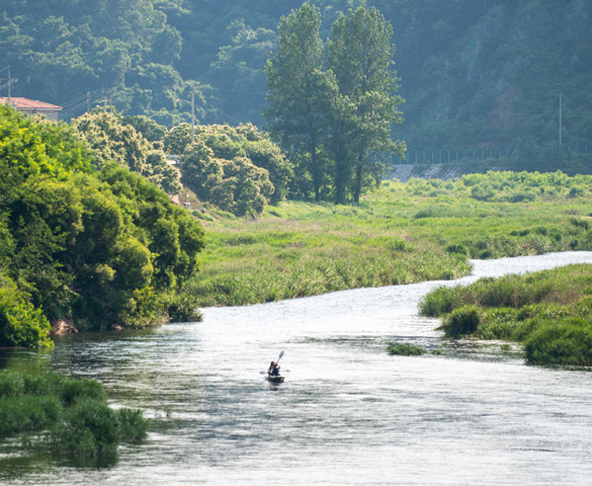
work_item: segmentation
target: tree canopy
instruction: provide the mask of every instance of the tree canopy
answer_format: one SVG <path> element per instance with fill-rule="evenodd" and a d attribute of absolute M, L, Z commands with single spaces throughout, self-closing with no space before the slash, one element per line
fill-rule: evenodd
<path fill-rule="evenodd" d="M 175 307 L 175 294 L 181 290 L 183 283 L 199 270 L 198 255 L 204 245 L 204 229 L 187 212 L 171 204 L 167 195 L 147 180 L 111 161 L 104 162 L 99 172 L 93 166 L 93 152 L 75 136 L 69 127 L 36 121 L 7 107 L 0 107 L 0 286 L 3 290 L 2 303 L 9 298 L 29 313 L 42 312 L 45 317 L 31 320 L 42 324 L 43 320 L 72 319 L 79 328 L 107 328 L 117 326 L 145 326 L 170 319 L 169 309 Z M 0 308 L 0 328 L 11 320 Z"/>
<path fill-rule="evenodd" d="M 1 86 L 6 86 L 8 64 L 18 83 L 12 86 L 12 96 L 23 96 L 64 106 L 63 117 L 77 116 L 87 109 L 86 92 L 90 93 L 91 108 L 111 101 L 124 115 L 147 115 L 169 128 L 191 118 L 187 104 L 181 103 L 193 85 L 197 95 L 196 113 L 200 123 L 237 125 L 250 122 L 262 126 L 261 106 L 265 104 L 265 61 L 278 48 L 280 19 L 303 5 L 301 0 L 242 0 L 238 2 L 151 0 L 84 2 L 77 0 L 5 0 L 0 8 L 0 66 Z M 400 94 L 406 99 L 405 124 L 396 127 L 392 139 L 404 139 L 411 148 L 507 146 L 534 140 L 534 146 L 558 141 L 558 98 L 563 94 L 563 140 L 572 150 L 589 143 L 591 108 L 587 89 L 592 56 L 592 4 L 581 0 L 498 0 L 490 2 L 422 0 L 318 0 L 310 3 L 320 18 L 320 39 L 329 38 L 332 24 L 349 9 L 376 7 L 393 27 L 392 41 L 397 45 L 397 69 L 402 79 Z M 544 166 L 557 165 L 558 156 Z"/>
<path fill-rule="evenodd" d="M 331 87 L 329 79 L 324 70 L 324 50 L 320 35 L 321 15 L 317 8 L 304 4 L 300 9 L 281 19 L 279 26 L 279 46 L 267 63 L 265 69 L 268 90 L 267 99 L 269 105 L 263 112 L 271 132 L 297 163 L 301 191 L 306 193 L 307 189 L 306 181 L 310 180 L 316 201 L 320 199 L 322 187 L 326 180 L 326 158 L 323 151 L 323 141 L 328 129 L 328 115 L 327 110 Z"/>
<path fill-rule="evenodd" d="M 165 129 L 154 122 L 150 123 L 139 117 L 122 117 L 107 112 L 97 111 L 91 114 L 85 114 L 72 121 L 73 130 L 89 145 L 96 165 L 99 169 L 107 162 L 114 161 L 132 171 L 140 174 L 170 194 L 177 194 L 181 188 L 176 170 L 167 164 L 166 158 L 161 143 L 154 144 L 148 141 L 141 131 L 136 130 L 134 123 L 152 138 L 163 138 L 166 133 Z"/>
<path fill-rule="evenodd" d="M 383 176 L 384 165 L 374 157 L 393 149 L 403 152 L 405 146 L 391 141 L 391 124 L 403 122 L 397 107 L 404 101 L 395 94 L 399 87 L 396 72 L 392 69 L 395 49 L 391 42 L 392 28 L 380 13 L 374 8 L 359 7 L 338 18 L 333 24 L 331 40 L 324 46 L 320 37 L 320 10 L 305 4 L 280 21 L 280 36 L 279 47 L 267 64 L 269 109 L 264 111 L 272 134 L 296 160 L 305 161 L 304 167 L 313 183 L 315 199 L 319 200 L 322 185 L 331 180 L 330 188 L 337 203 L 344 204 L 349 196 L 359 202 L 361 190 L 373 179 L 377 181 Z"/>
<path fill-rule="evenodd" d="M 250 124 L 236 127 L 225 125 L 198 126 L 195 130 L 195 143 L 191 144 L 190 128 L 186 125 L 181 125 L 171 130 L 164 140 L 165 147 L 169 150 L 181 153 L 180 166 L 183 183 L 195 192 L 202 201 L 210 202 L 223 209 L 239 216 L 260 214 L 268 203 L 276 203 L 286 198 L 293 176 L 292 164 L 286 159 L 280 148 L 254 126 Z"/>

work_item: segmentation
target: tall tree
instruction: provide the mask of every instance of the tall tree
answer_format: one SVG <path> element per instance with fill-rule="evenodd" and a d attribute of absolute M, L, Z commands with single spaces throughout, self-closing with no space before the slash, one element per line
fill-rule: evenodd
<path fill-rule="evenodd" d="M 332 26 L 331 39 L 327 46 L 327 66 L 334 73 L 340 96 L 337 100 L 340 112 L 350 120 L 345 124 L 343 119 L 337 119 L 332 135 L 335 139 L 333 146 L 342 148 L 347 147 L 347 155 L 335 160 L 335 191 L 338 204 L 345 202 L 344 177 L 351 173 L 352 177 L 351 186 L 354 201 L 359 202 L 361 190 L 368 181 L 381 178 L 384 166 L 373 158 L 378 154 L 389 150 L 404 151 L 404 143 L 391 141 L 391 124 L 403 122 L 398 108 L 404 100 L 395 94 L 399 87 L 399 79 L 393 67 L 395 47 L 391 42 L 392 28 L 376 8 L 368 9 L 362 6 L 336 20 Z M 344 98 L 354 105 L 353 111 L 344 109 Z"/>
<path fill-rule="evenodd" d="M 263 110 L 270 132 L 289 152 L 296 154 L 296 158 L 303 163 L 311 177 L 315 199 L 319 200 L 324 175 L 322 150 L 322 141 L 327 128 L 326 100 L 328 93 L 329 81 L 323 68 L 324 48 L 319 34 L 321 15 L 317 8 L 305 3 L 300 9 L 292 11 L 289 16 L 281 18 L 279 26 L 279 46 L 268 62 L 265 69 L 268 91 L 266 98 L 270 106 Z"/>

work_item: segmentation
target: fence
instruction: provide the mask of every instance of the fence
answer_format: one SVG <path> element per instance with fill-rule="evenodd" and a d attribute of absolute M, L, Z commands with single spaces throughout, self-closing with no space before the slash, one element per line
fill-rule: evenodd
<path fill-rule="evenodd" d="M 455 164 L 465 160 L 487 160 L 485 159 L 508 160 L 514 158 L 517 153 L 517 148 L 497 148 L 461 150 L 459 149 L 434 150 L 435 149 L 408 150 L 406 154 L 406 160 L 394 154 L 390 154 L 390 161 L 392 165 L 405 164 Z"/>
<path fill-rule="evenodd" d="M 406 154 L 406 159 L 401 158 L 395 154 L 389 154 L 389 158 L 391 165 L 411 164 L 454 164 L 469 160 L 510 160 L 516 157 L 518 153 L 518 147 L 506 147 L 506 148 L 494 147 L 496 148 L 478 149 L 426 149 L 408 150 Z M 561 150 L 569 152 L 584 154 L 592 153 L 592 142 L 581 142 L 577 143 L 564 143 Z"/>

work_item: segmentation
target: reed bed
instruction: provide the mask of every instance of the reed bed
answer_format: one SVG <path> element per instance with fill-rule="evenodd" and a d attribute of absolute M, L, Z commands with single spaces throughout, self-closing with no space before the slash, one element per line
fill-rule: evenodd
<path fill-rule="evenodd" d="M 196 297 L 201 306 L 242 305 L 280 300 L 360 287 L 373 287 L 430 280 L 453 279 L 470 273 L 469 260 L 540 254 L 555 251 L 592 249 L 592 203 L 592 177 L 569 177 L 562 174 L 490 173 L 465 176 L 459 181 L 427 181 L 413 179 L 407 183 L 385 182 L 355 205 L 338 206 L 328 203 L 286 201 L 270 207 L 258 219 L 214 218 L 206 223 L 207 247 L 203 254 L 203 271 L 185 288 Z M 473 188 L 483 186 L 494 188 L 493 195 L 484 197 Z M 526 193 L 534 196 L 520 197 Z"/>
<path fill-rule="evenodd" d="M 467 287 L 439 288 L 426 295 L 419 305 L 420 314 L 428 316 L 442 317 L 442 329 L 449 338 L 471 336 L 480 339 L 490 339 L 523 342 L 527 363 L 541 365 L 563 365 L 592 366 L 592 265 L 575 265 L 524 275 L 512 275 L 494 279 L 488 278 L 482 279 Z"/>
<path fill-rule="evenodd" d="M 139 443 L 145 438 L 147 431 L 147 422 L 142 416 L 141 411 L 123 408 L 114 411 L 107 405 L 105 389 L 95 380 L 77 379 L 51 373 L 35 375 L 3 370 L 0 373 L 0 446 L 7 445 L 13 451 L 47 453 L 73 461 L 112 462 L 116 460 L 118 445 L 122 443 Z"/>

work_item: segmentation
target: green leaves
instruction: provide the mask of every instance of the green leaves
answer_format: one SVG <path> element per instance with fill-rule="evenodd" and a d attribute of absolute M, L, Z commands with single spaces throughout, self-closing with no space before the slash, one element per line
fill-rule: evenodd
<path fill-rule="evenodd" d="M 391 44 L 392 28 L 376 8 L 359 8 L 336 20 L 332 28 L 332 37 L 327 46 L 327 66 L 334 73 L 340 96 L 334 98 L 336 105 L 332 122 L 333 151 L 336 167 L 335 185 L 337 203 L 345 203 L 346 196 L 345 192 L 351 172 L 353 179 L 349 188 L 355 202 L 359 202 L 361 191 L 374 179 L 379 182 L 385 169 L 384 164 L 371 157 L 375 154 L 385 152 L 396 146 L 391 139 L 391 123 L 401 123 L 402 119 L 397 107 L 403 102 L 402 98 L 394 95 L 399 86 L 396 72 L 392 69 L 395 47 Z"/>
<path fill-rule="evenodd" d="M 92 172 L 88 150 L 80 142 L 72 141 L 70 130 L 62 126 L 34 122 L 3 108 L 0 115 L 0 191 L 0 275 L 6 274 L 5 284 L 0 280 L 0 301 L 5 295 L 4 305 L 0 302 L 0 341 L 9 346 L 48 345 L 48 320 L 72 319 L 77 327 L 103 328 L 117 325 L 142 326 L 157 324 L 167 320 L 166 306 L 170 298 L 166 293 L 175 291 L 199 270 L 198 255 L 204 245 L 204 230 L 188 213 L 171 204 L 167 195 L 139 175 L 132 173 L 113 162 L 105 162 L 100 172 Z M 125 134 L 136 133 L 131 127 L 124 129 L 109 116 L 94 119 L 106 139 L 125 140 Z M 136 149 L 148 143 L 135 134 L 129 145 L 132 159 L 137 153 Z M 82 121 L 89 122 L 85 128 L 91 130 L 92 116 Z M 123 160 L 130 154 L 118 151 Z"/>
<path fill-rule="evenodd" d="M 73 128 L 92 150 L 96 165 L 99 169 L 108 162 L 114 161 L 134 172 L 141 174 L 163 189 L 172 194 L 176 194 L 181 189 L 175 169 L 167 165 L 163 150 L 155 150 L 153 145 L 131 124 L 126 124 L 123 119 L 113 114 L 104 112 L 98 112 L 91 114 L 85 114 L 72 122 Z M 139 122 L 141 127 L 154 133 L 155 127 L 143 122 Z"/>
<path fill-rule="evenodd" d="M 286 197 L 293 173 L 292 164 L 286 160 L 279 147 L 258 131 L 254 126 L 249 124 L 235 128 L 218 125 L 196 127 L 196 142 L 191 146 L 183 128 L 171 129 L 169 143 L 179 148 L 187 146 L 180 160 L 184 183 L 194 191 L 203 202 L 211 202 L 224 210 L 240 216 L 249 214 L 259 215 L 269 202 L 277 203 Z"/>
<path fill-rule="evenodd" d="M 283 18 L 279 24 L 280 39 L 278 49 L 268 62 L 266 69 L 269 108 L 263 110 L 272 134 L 290 154 L 291 159 L 299 160 L 312 181 L 315 199 L 319 200 L 324 185 L 331 183 L 330 190 L 339 204 L 344 204 L 349 197 L 358 203 L 362 189 L 382 176 L 384 164 L 373 155 L 395 148 L 401 152 L 405 146 L 391 141 L 391 123 L 400 123 L 402 119 L 397 107 L 404 101 L 394 94 L 398 87 L 398 77 L 392 68 L 395 49 L 391 43 L 392 29 L 378 10 L 361 7 L 338 18 L 332 26 L 332 37 L 325 48 L 319 36 L 320 11 L 305 3 L 300 9 Z"/>
<path fill-rule="evenodd" d="M 50 326 L 41 309 L 35 308 L 30 304 L 26 303 L 17 288 L 15 283 L 7 277 L 0 273 L 0 347 L 53 347 L 53 342 L 49 337 Z"/>
<path fill-rule="evenodd" d="M 325 172 L 322 151 L 322 142 L 328 128 L 326 106 L 330 85 L 324 71 L 324 51 L 319 32 L 321 20 L 320 10 L 305 3 L 299 10 L 295 10 L 287 17 L 282 17 L 279 26 L 279 44 L 276 51 L 269 60 L 265 69 L 268 92 L 266 97 L 270 108 L 264 108 L 263 113 L 267 121 L 270 131 L 276 140 L 281 141 L 282 147 L 292 153 L 291 158 L 300 160 L 306 170 L 311 176 L 315 198 L 319 200 Z"/>
<path fill-rule="evenodd" d="M 2 370 L 0 374 L 0 438 L 12 437 L 25 433 L 32 433 L 24 440 L 11 444 L 14 453 L 23 452 L 45 453 L 50 452 L 68 461 L 84 459 L 93 459 L 93 466 L 106 465 L 116 460 L 117 446 L 122 443 L 138 444 L 146 437 L 148 425 L 140 410 L 122 408 L 114 410 L 107 405 L 104 387 L 98 381 L 83 379 L 75 379 L 51 373 L 36 375 L 18 373 Z"/>

